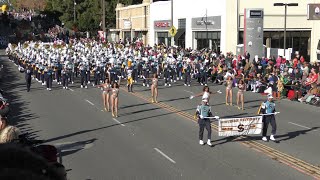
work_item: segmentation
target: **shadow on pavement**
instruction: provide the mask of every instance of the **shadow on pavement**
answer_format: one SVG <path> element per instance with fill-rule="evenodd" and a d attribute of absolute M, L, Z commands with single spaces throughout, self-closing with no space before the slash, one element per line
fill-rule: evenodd
<path fill-rule="evenodd" d="M 65 142 L 57 144 L 55 144 L 55 146 L 58 150 L 60 153 L 60 155 L 61 157 L 69 155 L 75 153 L 84 149 L 88 149 L 92 147 L 94 142 L 98 139 L 95 138 L 94 139 L 84 140 L 86 141 L 69 142 Z"/>
<path fill-rule="evenodd" d="M 301 130 L 289 132 L 286 134 L 281 135 L 277 135 L 275 136 L 277 140 L 277 141 L 274 142 L 276 143 L 281 143 L 279 142 L 290 140 L 295 138 L 301 135 L 309 134 L 307 133 L 318 129 L 320 128 L 320 127 L 312 127 L 314 128 L 303 130 Z M 263 136 L 248 136 L 242 139 L 236 140 L 237 141 L 248 141 L 252 140 L 254 141 L 261 140 L 261 137 Z"/>
<path fill-rule="evenodd" d="M 303 130 L 295 131 L 289 132 L 289 133 L 277 136 L 276 136 L 279 142 L 283 141 L 287 141 L 288 140 L 293 139 L 301 135 L 304 135 L 311 131 L 315 130 L 320 128 L 320 127 L 312 127 L 314 128 Z"/>
<path fill-rule="evenodd" d="M 28 121 L 32 120 L 40 117 L 35 114 L 30 112 L 30 110 L 28 107 L 30 103 L 25 101 L 21 92 L 22 91 L 26 91 L 26 86 L 23 81 L 24 81 L 23 75 L 20 74 L 17 69 L 12 62 L 8 61 L 6 55 L 0 55 L 0 65 L 4 65 L 4 72 L 5 70 L 4 76 L 0 81 L 0 86 L 4 91 L 3 95 L 8 101 L 10 105 L 10 111 L 8 117 L 10 124 L 19 127 L 22 131 L 22 133 L 28 132 L 31 136 L 36 137 L 36 133 L 40 131 L 34 131 L 32 127 L 28 127 Z M 1 50 L 0 53 L 4 53 Z"/>
<path fill-rule="evenodd" d="M 146 103 L 137 104 L 125 106 L 120 107 L 120 109 L 124 109 L 133 107 L 147 105 L 151 103 L 148 102 Z"/>
<path fill-rule="evenodd" d="M 188 99 L 191 97 L 187 96 L 189 97 L 185 97 L 173 99 L 166 100 L 162 100 L 159 102 L 170 102 L 180 100 Z"/>
<path fill-rule="evenodd" d="M 98 128 L 86 130 L 84 130 L 69 134 L 45 140 L 44 142 L 46 143 L 62 139 L 67 138 L 78 135 L 92 132 L 109 128 L 114 127 L 122 125 L 117 123 L 111 125 Z M 158 118 L 158 117 L 165 116 L 173 114 L 176 114 L 176 112 L 171 112 L 169 113 L 165 113 L 157 115 L 137 119 L 125 122 L 122 122 L 122 124 L 127 124 L 140 121 L 146 120 L 154 118 Z M 187 110 L 178 111 L 180 112 L 192 110 L 193 109 L 185 109 Z M 156 120 L 158 119 L 154 119 Z M 121 118 L 121 115 L 120 116 Z"/>
<path fill-rule="evenodd" d="M 225 144 L 229 142 L 231 142 L 238 137 L 234 136 L 229 136 L 231 137 L 227 137 L 212 141 L 211 142 L 213 143 L 220 142 L 216 144 L 212 144 L 215 146 Z"/>
<path fill-rule="evenodd" d="M 132 112 L 124 113 L 126 114 L 121 114 L 121 117 L 130 115 L 135 114 L 146 112 L 156 110 L 163 109 L 159 107 L 157 108 L 153 108 L 141 110 Z"/>

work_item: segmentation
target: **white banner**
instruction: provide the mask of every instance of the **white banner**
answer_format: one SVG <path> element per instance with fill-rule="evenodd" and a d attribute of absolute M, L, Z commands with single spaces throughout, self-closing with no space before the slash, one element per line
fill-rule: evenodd
<path fill-rule="evenodd" d="M 262 122 L 262 116 L 256 116 L 254 117 L 232 118 L 224 119 L 220 119 L 219 122 L 219 136 L 237 136 L 253 134 L 258 135 L 256 134 L 261 134 L 262 128 L 263 127 Z"/>

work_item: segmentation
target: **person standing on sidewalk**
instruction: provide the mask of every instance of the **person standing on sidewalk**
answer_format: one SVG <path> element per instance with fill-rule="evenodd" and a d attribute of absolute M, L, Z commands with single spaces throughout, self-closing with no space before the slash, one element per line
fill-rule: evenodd
<path fill-rule="evenodd" d="M 211 141 L 211 131 L 212 133 L 211 126 L 211 122 L 209 118 L 207 118 L 212 116 L 211 108 L 208 103 L 208 99 L 203 99 L 202 101 L 202 105 L 200 105 L 197 107 L 197 111 L 196 113 L 198 117 L 199 131 L 199 143 L 200 145 L 204 145 L 203 138 L 204 129 L 205 127 L 208 133 L 207 138 L 207 145 L 212 146 Z"/>
<path fill-rule="evenodd" d="M 268 99 L 267 101 L 262 103 L 261 105 L 260 114 L 263 114 L 263 134 L 262 132 L 263 137 L 262 140 L 264 141 L 268 141 L 267 136 L 266 137 L 269 124 L 270 122 L 272 129 L 270 139 L 270 140 L 275 141 L 276 141 L 275 137 L 277 126 L 275 116 L 275 102 L 274 104 L 272 95 L 268 95 Z"/>

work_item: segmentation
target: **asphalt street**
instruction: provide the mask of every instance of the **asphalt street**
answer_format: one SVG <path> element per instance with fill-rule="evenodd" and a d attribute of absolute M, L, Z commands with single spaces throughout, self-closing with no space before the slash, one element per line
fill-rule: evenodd
<path fill-rule="evenodd" d="M 101 92 L 98 88 L 81 89 L 78 83 L 70 86 L 71 90 L 64 90 L 60 85 L 54 84 L 53 91 L 48 91 L 36 81 L 32 82 L 31 91 L 27 93 L 23 74 L 19 73 L 16 67 L 5 56 L 1 56 L 0 63 L 6 67 L 6 76 L 0 83 L 0 87 L 6 91 L 5 95 L 9 98 L 13 109 L 10 118 L 22 131 L 30 133 L 33 137 L 46 140 L 47 143 L 56 145 L 62 152 L 62 160 L 68 171 L 68 177 L 72 180 L 90 179 L 94 180 L 115 179 L 311 179 L 313 178 L 262 153 L 247 147 L 235 140 L 217 136 L 217 132 L 213 132 L 213 147 L 198 145 L 198 125 L 193 121 L 145 100 L 139 97 L 149 98 L 150 94 L 149 88 L 136 84 L 134 90 L 138 97 L 121 90 L 119 100 L 119 117 L 115 119 L 107 112 L 103 111 Z M 280 143 L 267 142 L 263 144 L 298 158 L 315 165 L 319 165 L 320 159 L 318 155 L 320 130 L 319 115 L 319 108 L 282 100 L 277 103 L 277 110 L 281 112 L 277 117 Z M 163 103 L 185 112 L 193 114 L 200 99 L 189 100 L 189 96 L 194 93 L 201 92 L 202 87 L 197 85 L 185 88 L 180 82 L 170 87 L 159 86 L 159 100 Z M 246 91 L 245 111 L 241 111 L 234 107 L 225 106 L 224 94 L 213 96 L 210 103 L 213 109 L 220 117 L 251 116 L 255 114 L 259 105 L 266 97 Z M 211 90 L 224 90 L 224 86 L 212 86 Z M 260 137 L 254 136 L 249 139 L 260 142 Z"/>

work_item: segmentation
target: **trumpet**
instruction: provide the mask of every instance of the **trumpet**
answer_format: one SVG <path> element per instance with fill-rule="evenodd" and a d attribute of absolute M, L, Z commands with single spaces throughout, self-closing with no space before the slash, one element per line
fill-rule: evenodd
<path fill-rule="evenodd" d="M 117 48 L 122 50 L 124 47 L 124 45 L 122 44 L 117 44 L 116 48 L 117 46 Z"/>

